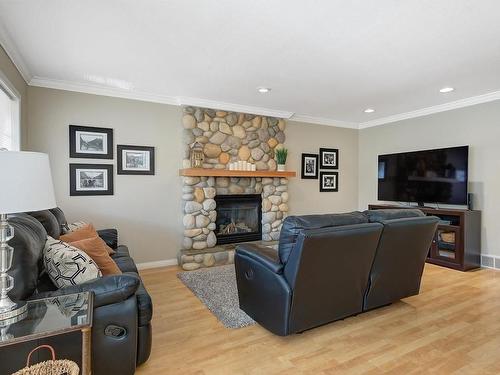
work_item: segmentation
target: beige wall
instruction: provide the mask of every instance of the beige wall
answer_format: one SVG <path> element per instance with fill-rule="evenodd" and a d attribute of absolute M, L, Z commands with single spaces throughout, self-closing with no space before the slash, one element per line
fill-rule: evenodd
<path fill-rule="evenodd" d="M 287 168 L 297 172 L 297 178 L 291 179 L 289 188 L 290 198 L 290 214 L 298 215 L 302 214 L 342 212 L 357 210 L 358 190 L 358 130 L 288 121 L 286 135 L 287 139 L 285 145 L 289 150 Z M 319 147 L 339 148 L 339 192 L 319 192 L 319 180 L 300 179 L 302 153 L 319 153 Z"/>
<path fill-rule="evenodd" d="M 470 145 L 469 174 L 469 189 L 474 195 L 474 202 L 475 208 L 482 211 L 482 254 L 500 255 L 500 234 L 498 228 L 498 211 L 500 207 L 500 101 L 488 103 L 440 113 L 362 130 L 359 133 L 359 209 L 365 209 L 369 203 L 377 202 L 377 158 L 378 154 L 462 145 Z"/>
<path fill-rule="evenodd" d="M 21 124 L 21 149 L 25 148 L 27 144 L 27 129 L 28 125 L 27 116 L 28 112 L 27 95 L 27 85 L 23 78 L 2 47 L 0 45 L 0 71 L 7 79 L 21 97 L 21 104 L 20 102 L 21 110 L 20 118 Z"/>
<path fill-rule="evenodd" d="M 28 149 L 48 153 L 50 157 L 57 202 L 64 210 L 69 220 L 74 221 L 79 219 L 93 222 L 98 228 L 111 227 L 119 228 L 120 242 L 128 245 L 136 261 L 140 263 L 175 258 L 180 246 L 182 225 L 180 180 L 178 173 L 181 157 L 181 131 L 180 120 L 181 112 L 179 107 L 49 89 L 29 87 L 29 126 Z M 109 127 L 114 129 L 115 160 L 69 159 L 68 124 Z M 111 196 L 91 196 L 69 197 L 69 163 L 70 163 L 111 163 L 115 165 L 115 194 Z M 116 175 L 116 144 L 125 144 L 155 146 L 156 160 L 156 176 L 144 176 Z"/>

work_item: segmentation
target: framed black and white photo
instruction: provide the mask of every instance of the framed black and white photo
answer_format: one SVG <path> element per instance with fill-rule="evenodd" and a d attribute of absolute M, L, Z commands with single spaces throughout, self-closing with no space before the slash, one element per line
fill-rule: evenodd
<path fill-rule="evenodd" d="M 109 128 L 104 128 L 83 126 L 69 125 L 70 158 L 82 158 L 105 159 L 113 159 L 113 129 Z"/>
<path fill-rule="evenodd" d="M 320 169 L 338 169 L 339 167 L 339 153 L 338 149 L 320 148 Z"/>
<path fill-rule="evenodd" d="M 320 172 L 320 192 L 338 192 L 338 172 Z"/>
<path fill-rule="evenodd" d="M 155 152 L 154 147 L 145 146 L 117 145 L 118 163 L 118 174 L 123 175 L 155 175 Z"/>
<path fill-rule="evenodd" d="M 113 184 L 113 164 L 78 164 L 72 163 L 70 166 L 70 196 L 80 196 L 103 195 L 113 195 L 114 191 Z"/>
<path fill-rule="evenodd" d="M 304 179 L 317 179 L 318 177 L 318 155 L 316 154 L 311 154 L 303 153 L 302 155 L 301 170 L 301 178 Z"/>

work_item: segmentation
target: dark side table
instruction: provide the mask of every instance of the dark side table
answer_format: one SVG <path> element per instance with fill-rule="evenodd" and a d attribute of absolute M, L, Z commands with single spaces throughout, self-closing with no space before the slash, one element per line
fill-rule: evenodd
<path fill-rule="evenodd" d="M 27 303 L 27 311 L 23 314 L 8 321 L 0 321 L 0 357 L 8 360 L 0 361 L 0 374 L 12 373 L 24 367 L 26 363 L 26 358 L 29 351 L 38 346 L 46 343 L 55 347 L 56 359 L 71 359 L 79 364 L 83 375 L 91 374 L 91 335 L 93 304 L 93 294 L 89 292 L 79 293 L 29 301 Z M 81 332 L 81 350 L 78 345 L 79 358 L 69 358 L 75 351 L 74 341 Z M 40 357 L 34 363 L 50 358 L 41 356 L 45 353 L 40 352 Z"/>

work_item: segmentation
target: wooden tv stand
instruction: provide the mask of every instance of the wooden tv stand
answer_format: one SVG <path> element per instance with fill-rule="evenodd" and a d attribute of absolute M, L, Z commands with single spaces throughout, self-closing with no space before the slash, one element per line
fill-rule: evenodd
<path fill-rule="evenodd" d="M 368 209 L 404 209 L 415 208 L 420 210 L 429 216 L 436 216 L 441 219 L 427 257 L 427 262 L 454 269 L 464 271 L 480 267 L 481 241 L 481 211 L 462 209 L 436 209 L 424 207 L 409 207 L 393 205 L 387 205 L 371 204 Z"/>

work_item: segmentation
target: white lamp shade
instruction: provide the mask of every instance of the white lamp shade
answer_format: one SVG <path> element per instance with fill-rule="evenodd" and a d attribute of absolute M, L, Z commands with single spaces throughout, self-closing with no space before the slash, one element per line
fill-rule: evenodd
<path fill-rule="evenodd" d="M 0 172 L 1 176 L 0 187 L 0 214 L 6 214 L 42 210 L 56 207 L 53 185 L 48 155 L 43 153 L 29 152 L 0 151 Z"/>

